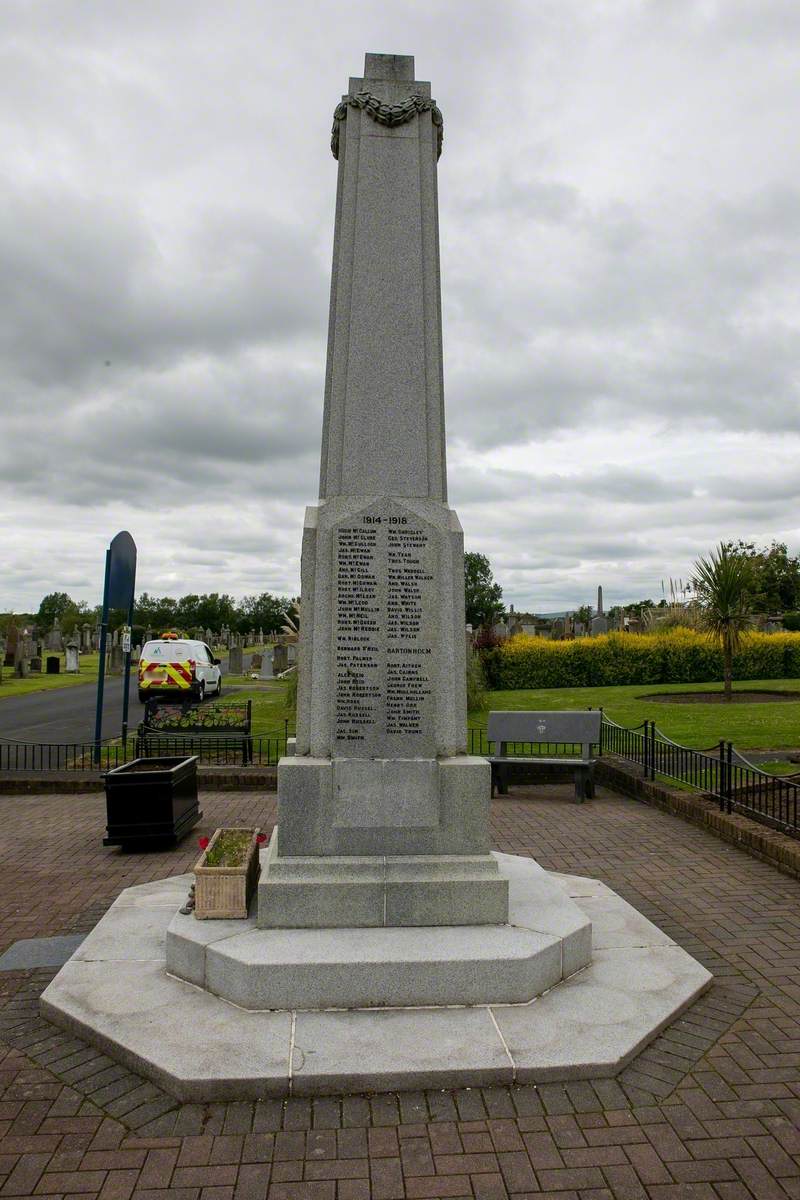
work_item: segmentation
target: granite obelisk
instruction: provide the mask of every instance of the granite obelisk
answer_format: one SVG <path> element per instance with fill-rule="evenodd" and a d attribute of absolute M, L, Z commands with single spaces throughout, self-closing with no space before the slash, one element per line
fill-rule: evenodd
<path fill-rule="evenodd" d="M 354 78 L 335 111 L 332 144 L 338 175 L 319 503 L 306 513 L 303 541 L 296 756 L 281 760 L 278 772 L 278 823 L 259 891 L 259 925 L 269 927 L 481 924 L 507 921 L 508 887 L 488 849 L 489 763 L 466 754 L 463 536 L 455 513 L 447 506 L 436 166 L 442 146 L 443 120 L 426 83 L 415 80 L 413 57 L 367 53 L 363 78 Z"/>

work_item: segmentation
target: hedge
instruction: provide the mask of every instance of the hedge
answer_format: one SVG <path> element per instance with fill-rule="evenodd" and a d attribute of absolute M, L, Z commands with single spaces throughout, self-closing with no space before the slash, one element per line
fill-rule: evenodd
<path fill-rule="evenodd" d="M 695 683 L 721 680 L 723 671 L 722 653 L 707 635 L 681 628 L 660 634 L 630 634 L 616 633 L 572 640 L 556 641 L 520 634 L 493 649 L 482 653 L 488 686 L 500 690 L 676 683 Z M 734 658 L 734 678 L 749 680 L 800 677 L 800 633 L 751 633 L 744 636 L 740 651 Z"/>

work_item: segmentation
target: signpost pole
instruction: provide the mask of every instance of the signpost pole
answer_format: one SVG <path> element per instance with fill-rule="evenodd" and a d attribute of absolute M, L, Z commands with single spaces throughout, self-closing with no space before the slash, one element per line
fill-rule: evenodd
<path fill-rule="evenodd" d="M 106 551 L 106 557 L 103 600 L 100 635 L 98 677 L 94 743 L 94 759 L 96 765 L 100 766 L 105 669 L 107 631 L 108 627 L 110 565 L 111 567 L 111 548 Z"/>
<path fill-rule="evenodd" d="M 127 626 L 123 636 L 124 663 L 123 678 L 122 732 L 121 733 L 125 757 L 127 758 L 127 747 L 128 725 L 130 668 L 131 666 L 131 647 L 133 612 L 133 597 L 132 595 L 127 618 Z"/>

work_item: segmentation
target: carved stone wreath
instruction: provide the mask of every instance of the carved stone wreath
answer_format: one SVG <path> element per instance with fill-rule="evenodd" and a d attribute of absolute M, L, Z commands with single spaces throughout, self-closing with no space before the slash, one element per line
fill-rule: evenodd
<path fill-rule="evenodd" d="M 331 148 L 334 158 L 338 160 L 339 150 L 339 128 L 341 121 L 346 120 L 348 107 L 363 109 L 377 123 L 390 127 L 394 127 L 410 121 L 414 116 L 426 111 L 430 111 L 437 138 L 437 160 L 441 154 L 443 138 L 443 116 L 435 102 L 417 94 L 413 94 L 400 103 L 394 104 L 385 103 L 368 91 L 361 91 L 354 95 L 349 95 L 335 108 L 331 140 Z"/>

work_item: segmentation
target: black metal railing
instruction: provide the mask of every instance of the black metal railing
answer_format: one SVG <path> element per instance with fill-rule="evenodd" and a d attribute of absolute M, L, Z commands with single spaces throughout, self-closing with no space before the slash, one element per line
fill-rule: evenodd
<path fill-rule="evenodd" d="M 683 746 L 663 734 L 650 719 L 635 727 L 621 726 L 603 714 L 599 751 L 638 764 L 650 781 L 662 778 L 690 786 L 716 799 L 724 812 L 737 811 L 770 826 L 800 838 L 800 772 L 790 776 L 774 774 L 761 769 L 724 740 L 705 750 Z M 0 740 L 0 770 L 11 773 L 80 771 L 104 773 L 141 755 L 140 740 L 133 734 L 127 741 L 40 743 Z M 212 738 L 191 734 L 158 736 L 158 756 L 196 755 L 204 766 L 242 765 L 242 737 Z M 247 765 L 259 767 L 276 765 L 287 749 L 287 739 L 293 735 L 286 720 L 282 728 L 248 736 Z M 546 743 L 514 743 L 513 754 L 575 754 L 580 747 Z M 492 745 L 483 726 L 468 727 L 468 753 L 488 757 Z"/>
<path fill-rule="evenodd" d="M 645 777 L 653 781 L 660 777 L 693 787 L 716 799 L 722 812 L 737 812 L 796 837 L 800 837 L 800 773 L 786 776 L 764 771 L 735 749 L 730 741 L 721 740 L 711 748 L 699 749 L 686 747 L 670 739 L 658 729 L 655 722 L 648 720 L 633 728 L 622 727 L 604 715 L 601 727 L 601 752 L 615 755 L 641 765 Z"/>
<path fill-rule="evenodd" d="M 233 735 L 229 738 L 205 737 L 201 734 L 160 734 L 156 742 L 145 747 L 135 733 L 126 739 L 101 742 L 40 743 L 0 740 L 0 771 L 15 772 L 48 772 L 81 771 L 103 773 L 145 754 L 171 757 L 196 755 L 203 765 L 216 766 L 241 765 L 243 760 L 243 735 Z M 247 749 L 246 759 L 249 766 L 274 766 L 286 752 L 287 740 L 292 734 L 288 722 L 284 722 L 283 728 L 253 735 L 246 735 Z"/>
<path fill-rule="evenodd" d="M 583 751 L 583 742 L 515 741 L 505 739 L 503 743 L 506 748 L 505 753 L 512 757 L 530 757 L 533 761 L 537 756 L 550 758 L 561 756 L 567 758 L 580 756 Z M 468 747 L 470 755 L 489 756 L 493 753 L 494 742 L 487 737 L 486 727 L 468 727 Z M 592 744 L 599 750 L 597 743 Z"/>

